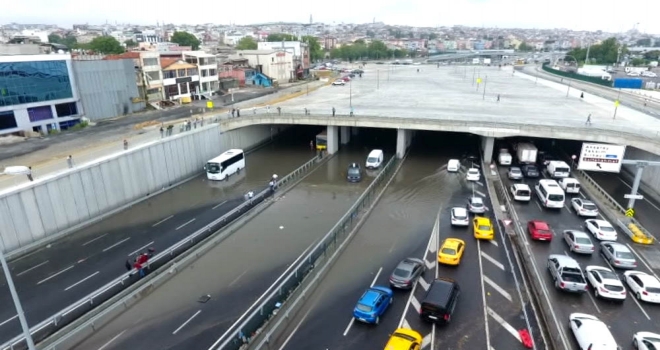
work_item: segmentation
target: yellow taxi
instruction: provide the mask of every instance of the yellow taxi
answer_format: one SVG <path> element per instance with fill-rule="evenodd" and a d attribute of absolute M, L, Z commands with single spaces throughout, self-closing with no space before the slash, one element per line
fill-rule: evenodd
<path fill-rule="evenodd" d="M 419 333 L 413 330 L 405 328 L 399 328 L 392 334 L 384 350 L 421 350 L 421 346 L 423 338 Z"/>
<path fill-rule="evenodd" d="M 455 238 L 446 238 L 442 244 L 439 250 L 438 257 L 438 263 L 442 264 L 451 265 L 459 265 L 465 248 L 465 241 Z"/>
<path fill-rule="evenodd" d="M 490 219 L 485 217 L 476 217 L 473 219 L 474 235 L 475 239 L 481 239 L 490 240 L 494 239 L 494 231 L 493 226 Z"/>

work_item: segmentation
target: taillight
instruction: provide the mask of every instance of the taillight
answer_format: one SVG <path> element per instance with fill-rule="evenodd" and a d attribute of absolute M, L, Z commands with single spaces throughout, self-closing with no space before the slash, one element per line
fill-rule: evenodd
<path fill-rule="evenodd" d="M 449 321 L 450 317 L 450 316 L 449 314 L 445 314 L 443 318 L 444 318 L 445 321 Z"/>
<path fill-rule="evenodd" d="M 573 246 L 576 248 L 574 249 L 580 249 L 580 246 L 578 245 Z"/>
<path fill-rule="evenodd" d="M 643 291 L 642 294 L 644 295 L 648 295 L 648 292 L 647 291 Z"/>
<path fill-rule="evenodd" d="M 564 288 L 565 287 L 565 283 L 563 282 L 561 282 L 560 285 L 561 288 Z"/>
<path fill-rule="evenodd" d="M 617 264 L 618 264 L 621 262 L 618 260 L 613 261 Z"/>

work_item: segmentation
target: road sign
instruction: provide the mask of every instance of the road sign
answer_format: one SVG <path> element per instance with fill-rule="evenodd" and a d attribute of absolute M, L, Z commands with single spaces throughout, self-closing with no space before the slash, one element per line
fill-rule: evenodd
<path fill-rule="evenodd" d="M 631 194 L 625 194 L 624 197 L 626 199 L 630 199 L 643 200 L 643 195 L 638 195 L 640 194 L 635 195 Z"/>
<path fill-rule="evenodd" d="M 615 107 L 618 107 L 620 104 L 619 100 L 616 100 L 615 103 Z"/>
<path fill-rule="evenodd" d="M 207 103 L 206 104 L 208 109 L 213 109 L 214 103 L 213 105 L 213 101 L 207 101 Z"/>
<path fill-rule="evenodd" d="M 480 84 L 482 81 L 482 79 L 481 78 L 477 78 L 476 82 L 478 83 L 476 84 Z"/>
<path fill-rule="evenodd" d="M 634 209 L 630 208 L 626 210 L 625 215 L 628 217 L 633 217 L 634 215 Z"/>
<path fill-rule="evenodd" d="M 505 226 L 509 226 L 512 222 L 513 221 L 509 219 L 505 219 L 503 220 L 502 220 Z"/>
<path fill-rule="evenodd" d="M 621 169 L 626 147 L 625 145 L 602 144 L 596 143 L 583 143 L 582 149 L 578 161 L 578 169 L 589 171 L 606 172 L 619 173 Z"/>

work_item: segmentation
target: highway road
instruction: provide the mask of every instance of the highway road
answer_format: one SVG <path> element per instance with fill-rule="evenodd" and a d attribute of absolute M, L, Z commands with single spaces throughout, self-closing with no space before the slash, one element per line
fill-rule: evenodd
<path fill-rule="evenodd" d="M 499 228 L 496 229 L 497 239 L 491 242 L 477 242 L 472 236 L 472 228 L 451 228 L 449 214 L 452 206 L 465 206 L 468 197 L 473 194 L 484 198 L 486 205 L 490 207 L 490 201 L 483 182 L 473 184 L 465 182 L 464 173 L 454 174 L 446 172 L 447 161 L 451 158 L 460 158 L 465 149 L 473 148 L 475 138 L 456 135 L 420 132 L 415 139 L 410 153 L 399 173 L 369 217 L 315 291 L 314 296 L 308 299 L 286 331 L 275 340 L 272 349 L 353 349 L 357 350 L 383 348 L 393 330 L 401 326 L 414 329 L 424 335 L 424 349 L 435 339 L 437 349 L 489 349 L 516 349 L 522 346 L 516 336 L 509 331 L 527 327 Z M 427 270 L 413 291 L 395 291 L 394 302 L 376 327 L 353 321 L 352 312 L 357 301 L 366 289 L 374 285 L 388 286 L 389 276 L 397 264 L 407 256 L 426 260 Z M 454 278 L 459 284 L 462 292 L 451 324 L 436 329 L 420 320 L 418 311 L 429 285 L 438 276 Z M 457 237 L 466 241 L 467 249 L 460 265 L 456 268 L 437 265 L 437 245 L 445 237 Z"/>
<path fill-rule="evenodd" d="M 194 179 L 86 228 L 71 234 L 65 238 L 29 255 L 9 263 L 17 290 L 30 325 L 34 325 L 97 289 L 126 271 L 124 264 L 129 255 L 139 253 L 151 247 L 161 251 L 229 211 L 242 202 L 244 193 L 265 188 L 272 173 L 287 174 L 315 155 L 309 149 L 307 141 L 317 130 L 310 128 L 300 128 L 245 157 L 247 165 L 245 171 L 225 182 L 211 182 L 202 174 Z M 4 342 L 20 332 L 20 327 L 4 277 L 1 277 L 0 300 L 7 307 L 0 309 L 0 341 Z"/>
<path fill-rule="evenodd" d="M 360 139 L 341 149 L 334 157 L 281 197 L 269 207 L 189 267 L 181 272 L 89 338 L 78 345 L 77 349 L 206 349 L 235 322 L 296 258 L 330 230 L 336 222 L 362 193 L 376 174 L 367 174 L 360 183 L 347 183 L 345 176 L 346 168 L 350 162 L 363 162 L 370 150 L 373 131 L 360 133 Z M 383 147 L 388 155 L 392 155 L 395 142 L 395 133 L 388 131 L 387 136 L 378 138 L 392 147 Z M 211 300 L 205 303 L 198 302 L 198 297 L 210 294 Z"/>
<path fill-rule="evenodd" d="M 568 200 L 565 207 L 560 210 L 552 210 L 542 209 L 534 195 L 530 203 L 514 202 L 516 223 L 525 234 L 523 236 L 532 250 L 534 256 L 536 273 L 542 281 L 550 297 L 554 312 L 570 345 L 577 350 L 577 344 L 574 340 L 568 325 L 568 317 L 570 313 L 577 312 L 591 314 L 599 318 L 607 324 L 619 345 L 625 346 L 629 343 L 633 333 L 640 331 L 656 331 L 660 326 L 660 310 L 657 306 L 638 301 L 628 293 L 627 299 L 623 304 L 613 303 L 605 300 L 595 299 L 591 287 L 589 293 L 578 295 L 566 293 L 556 290 L 546 268 L 548 254 L 563 254 L 571 256 L 579 262 L 583 269 L 590 265 L 609 267 L 607 262 L 598 254 L 598 250 L 592 255 L 581 256 L 570 252 L 560 234 L 565 230 L 570 229 L 583 230 L 584 220 L 575 215 Z M 532 241 L 527 234 L 526 227 L 528 220 L 537 219 L 548 222 L 555 234 L 551 242 Z M 619 231 L 618 241 L 631 247 L 638 260 L 638 270 L 650 273 L 658 274 L 660 270 L 655 269 L 651 270 L 652 265 L 644 257 L 642 251 L 643 247 L 636 245 L 623 233 Z M 500 175 L 507 189 L 511 182 L 506 177 L 507 167 L 499 167 Z M 532 186 L 537 182 L 534 180 L 526 179 L 522 181 Z M 624 271 L 614 270 L 622 279 Z M 598 245 L 597 239 L 592 238 L 593 244 Z"/>

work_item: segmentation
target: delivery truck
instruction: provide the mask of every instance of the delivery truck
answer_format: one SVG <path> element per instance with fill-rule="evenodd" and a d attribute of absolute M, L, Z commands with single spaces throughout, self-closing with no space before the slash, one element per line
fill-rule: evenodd
<path fill-rule="evenodd" d="M 538 150 L 533 144 L 529 143 L 518 143 L 516 146 L 516 156 L 519 164 L 535 164 L 536 162 Z"/>

